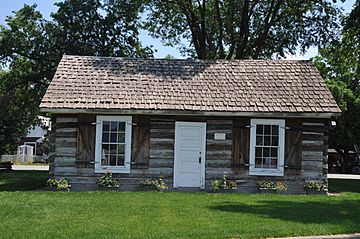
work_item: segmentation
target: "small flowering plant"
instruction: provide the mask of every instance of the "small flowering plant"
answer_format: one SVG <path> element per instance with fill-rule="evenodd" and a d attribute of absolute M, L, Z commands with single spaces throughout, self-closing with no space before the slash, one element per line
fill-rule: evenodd
<path fill-rule="evenodd" d="M 47 185 L 51 186 L 50 187 L 50 188 L 54 188 L 58 191 L 70 191 L 71 186 L 68 181 L 64 178 L 59 179 L 59 180 L 52 178 L 51 178 L 47 180 Z"/>
<path fill-rule="evenodd" d="M 212 185 L 212 189 L 214 192 L 218 192 L 220 189 L 229 190 L 233 190 L 237 189 L 237 185 L 236 181 L 231 181 L 226 179 L 225 173 L 222 178 L 219 181 L 218 179 L 213 181 Z"/>
<path fill-rule="evenodd" d="M 283 182 L 279 181 L 261 180 L 262 181 L 257 181 L 257 186 L 258 190 L 267 190 L 282 191 L 286 191 L 287 189 L 287 185 Z"/>
<path fill-rule="evenodd" d="M 161 176 L 159 179 L 145 179 L 141 181 L 140 182 L 140 187 L 143 188 L 151 188 L 158 191 L 162 191 L 168 189 L 168 187 L 164 181 L 163 180 Z"/>
<path fill-rule="evenodd" d="M 304 190 L 307 191 L 327 191 L 327 185 L 322 182 L 313 181 L 309 181 L 304 184 Z"/>
<path fill-rule="evenodd" d="M 112 173 L 111 171 L 107 171 L 104 176 L 100 177 L 98 181 L 98 185 L 102 187 L 119 187 L 120 185 L 119 181 L 113 178 Z"/>
<path fill-rule="evenodd" d="M 51 187 L 57 187 L 57 180 L 53 178 L 47 180 L 47 185 L 49 185 Z"/>

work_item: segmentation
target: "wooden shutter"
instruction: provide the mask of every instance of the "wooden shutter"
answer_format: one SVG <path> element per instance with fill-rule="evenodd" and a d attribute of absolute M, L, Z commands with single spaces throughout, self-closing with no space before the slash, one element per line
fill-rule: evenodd
<path fill-rule="evenodd" d="M 235 119 L 234 121 L 233 136 L 233 150 L 232 165 L 233 169 L 237 169 L 241 168 L 248 167 L 249 163 L 250 138 L 250 127 L 249 129 L 250 122 L 248 118 L 243 118 L 239 119 Z"/>
<path fill-rule="evenodd" d="M 87 167 L 93 165 L 95 160 L 95 148 L 96 126 L 94 123 L 96 122 L 96 115 L 79 115 L 78 118 L 77 144 L 77 152 L 76 167 Z"/>
<path fill-rule="evenodd" d="M 149 166 L 149 157 L 150 123 L 150 117 L 146 116 L 135 116 L 133 117 L 132 140 L 132 168 L 148 168 Z"/>
<path fill-rule="evenodd" d="M 293 119 L 288 119 L 287 121 L 286 119 L 285 141 L 285 173 L 289 175 L 290 174 L 300 174 L 301 170 L 302 158 L 301 156 L 302 152 L 302 135 L 301 120 Z"/>

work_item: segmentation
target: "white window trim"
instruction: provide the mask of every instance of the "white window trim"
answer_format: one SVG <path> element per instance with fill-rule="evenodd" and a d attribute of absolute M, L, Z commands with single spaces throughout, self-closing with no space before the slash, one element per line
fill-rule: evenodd
<path fill-rule="evenodd" d="M 97 116 L 96 121 L 96 127 L 95 162 L 95 173 L 104 173 L 108 171 L 115 173 L 130 173 L 131 157 L 131 146 L 132 124 L 132 116 Z M 124 166 L 101 166 L 101 152 L 102 130 L 102 121 L 118 121 L 126 123 L 125 128 L 125 159 Z"/>
<path fill-rule="evenodd" d="M 285 120 L 271 119 L 251 119 L 250 140 L 250 158 L 249 175 L 268 176 L 284 176 L 284 161 L 285 139 Z M 255 156 L 256 136 L 256 124 L 264 124 L 279 125 L 279 157 L 278 162 L 277 169 L 255 168 Z"/>

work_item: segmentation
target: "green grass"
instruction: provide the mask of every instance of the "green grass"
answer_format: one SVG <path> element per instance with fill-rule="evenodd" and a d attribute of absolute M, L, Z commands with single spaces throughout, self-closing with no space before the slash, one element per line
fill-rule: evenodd
<path fill-rule="evenodd" d="M 334 197 L 320 196 L 259 195 L 233 194 L 178 193 L 138 192 L 139 193 L 113 192 L 72 193 L 42 192 L 2 192 L 0 196 L 0 217 L 2 221 L 0 225 L 0 237 L 7 238 L 260 238 L 274 236 L 309 235 L 350 233 L 360 232 L 360 194 L 346 194 Z"/>
<path fill-rule="evenodd" d="M 311 196 L 297 195 L 231 194 L 196 193 L 126 192 L 89 192 L 85 193 L 33 192 L 0 192 L 0 238 L 153 238 L 259 238 L 281 236 L 316 235 L 350 233 L 360 232 L 360 193 L 342 193 L 338 196 L 329 196 L 315 195 Z M 38 185 L 43 184 L 47 177 L 46 172 L 19 172 L 13 172 L 17 178 L 23 173 L 23 181 L 27 181 L 31 177 L 38 173 Z M 5 175 L 0 171 L 0 182 L 3 183 Z M 9 189 L 15 190 L 14 182 Z"/>
<path fill-rule="evenodd" d="M 46 181 L 49 177 L 49 173 L 46 171 L 9 171 L 7 170 L 3 171 L 4 170 L 0 171 L 0 191 L 24 191 L 36 189 L 45 186 Z"/>

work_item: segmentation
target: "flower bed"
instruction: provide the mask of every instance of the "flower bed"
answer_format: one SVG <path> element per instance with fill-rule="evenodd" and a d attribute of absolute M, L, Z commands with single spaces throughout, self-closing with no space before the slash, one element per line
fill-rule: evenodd
<path fill-rule="evenodd" d="M 308 194 L 326 194 L 328 190 L 327 187 L 327 185 L 325 183 L 316 181 L 309 181 L 304 184 L 304 189 L 307 195 Z"/>
<path fill-rule="evenodd" d="M 222 178 L 219 180 L 214 180 L 212 184 L 212 191 L 215 192 L 229 192 L 233 191 L 237 189 L 237 185 L 236 181 L 228 180 L 227 179 L 225 175 L 225 173 Z"/>
<path fill-rule="evenodd" d="M 47 180 L 47 184 L 51 189 L 55 189 L 57 191 L 65 191 L 70 192 L 71 186 L 68 181 L 64 178 L 59 179 L 59 180 L 52 178 Z"/>
<path fill-rule="evenodd" d="M 120 185 L 119 181 L 116 179 L 114 179 L 111 171 L 107 171 L 104 176 L 103 176 L 99 178 L 97 183 L 100 189 L 100 190 L 105 191 L 115 191 L 119 189 Z"/>
<path fill-rule="evenodd" d="M 151 191 L 155 190 L 159 191 L 163 191 L 167 189 L 168 189 L 168 187 L 161 177 L 158 179 L 145 179 L 141 181 L 140 182 L 140 188 L 145 191 Z"/>
<path fill-rule="evenodd" d="M 257 186 L 259 193 L 276 193 L 287 190 L 287 185 L 283 182 L 279 181 L 261 180 L 262 181 L 257 181 Z"/>

